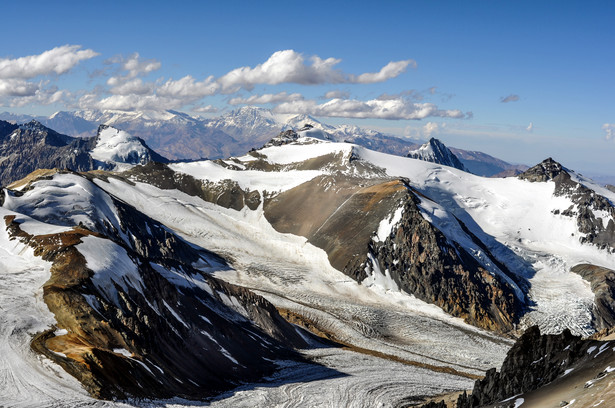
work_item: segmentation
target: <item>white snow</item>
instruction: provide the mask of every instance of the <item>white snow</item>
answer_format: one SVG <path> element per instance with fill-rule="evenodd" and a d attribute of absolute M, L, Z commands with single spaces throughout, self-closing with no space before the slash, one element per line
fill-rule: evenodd
<path fill-rule="evenodd" d="M 376 234 L 374 238 L 373 238 L 375 242 L 384 242 L 390 236 L 394 226 L 401 220 L 402 215 L 403 211 L 403 207 L 399 207 L 394 213 L 390 215 L 390 217 L 383 219 L 380 223 Z"/>
<path fill-rule="evenodd" d="M 517 408 L 521 406 L 524 402 L 524 398 L 519 398 L 515 400 L 515 403 L 514 408 Z"/>
<path fill-rule="evenodd" d="M 233 170 L 219 165 L 210 161 L 197 161 L 199 162 L 181 163 L 172 164 L 168 166 L 175 171 L 193 176 L 198 179 L 211 181 L 215 183 L 227 180 L 237 181 L 240 187 L 245 190 L 254 190 L 272 192 L 280 192 L 290 189 L 310 180 L 322 174 L 320 171 L 304 171 L 292 170 L 278 173 L 252 170 Z"/>
<path fill-rule="evenodd" d="M 26 228 L 33 233 L 44 234 L 68 231 L 71 227 L 83 224 L 85 228 L 100 232 L 98 225 L 105 222 L 114 227 L 128 243 L 127 237 L 123 234 L 117 211 L 110 197 L 85 178 L 72 174 L 62 174 L 56 173 L 51 179 L 35 181 L 32 188 L 19 197 L 7 192 L 3 207 L 22 214 L 27 215 L 36 220 L 50 225 L 44 226 L 33 221 L 26 223 Z M 18 216 L 18 220 L 23 218 Z"/>
<path fill-rule="evenodd" d="M 76 247 L 86 260 L 86 267 L 93 271 L 94 274 L 91 279 L 93 284 L 97 286 L 106 297 L 108 301 L 113 302 L 116 306 L 121 307 L 115 285 L 121 286 L 124 292 L 128 293 L 130 287 L 136 289 L 139 293 L 143 294 L 144 286 L 136 265 L 128 255 L 126 250 L 112 241 L 94 236 L 90 235 L 82 238 L 82 243 L 78 244 Z"/>
<path fill-rule="evenodd" d="M 122 355 L 126 357 L 130 358 L 132 357 L 132 353 L 131 353 L 127 350 L 124 348 L 114 348 L 113 351 L 114 353 Z"/>
<path fill-rule="evenodd" d="M 112 127 L 107 127 L 99 132 L 96 146 L 91 152 L 91 156 L 96 160 L 116 165 L 115 170 L 124 170 L 131 167 L 135 164 L 143 164 L 147 160 L 149 153 L 147 148 L 135 137 L 124 131 L 116 129 Z"/>
<path fill-rule="evenodd" d="M 307 243 L 305 238 L 276 232 L 264 216 L 262 208 L 252 211 L 245 207 L 240 211 L 226 209 L 174 190 L 162 190 L 143 183 L 132 185 L 110 178 L 107 182 L 96 179 L 96 184 L 179 233 L 185 238 L 195 244 L 223 255 L 227 254 L 233 258 L 233 270 L 215 272 L 216 276 L 229 282 L 253 289 L 276 305 L 301 314 L 315 321 L 338 335 L 340 340 L 363 348 L 377 350 L 403 359 L 441 366 L 450 366 L 465 372 L 480 374 L 486 369 L 501 363 L 510 342 L 463 323 L 460 319 L 449 316 L 436 306 L 428 304 L 398 291 L 386 290 L 378 284 L 367 288 L 332 268 L 324 251 Z M 386 279 L 386 271 L 380 275 Z"/>

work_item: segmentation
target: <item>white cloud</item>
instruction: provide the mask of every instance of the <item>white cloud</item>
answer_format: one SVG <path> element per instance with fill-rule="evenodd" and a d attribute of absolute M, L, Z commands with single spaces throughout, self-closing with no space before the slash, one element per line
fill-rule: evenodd
<path fill-rule="evenodd" d="M 22 97 L 27 96 L 31 96 L 35 94 L 40 88 L 39 84 L 34 83 L 23 80 L 23 79 L 10 78 L 8 79 L 0 79 L 0 96 Z"/>
<path fill-rule="evenodd" d="M 422 128 L 422 133 L 425 137 L 430 138 L 434 135 L 438 134 L 442 128 L 446 127 L 445 123 L 440 124 L 433 122 L 427 122 Z"/>
<path fill-rule="evenodd" d="M 139 77 L 125 82 L 118 82 L 117 85 L 110 89 L 111 94 L 125 95 L 134 94 L 139 95 L 152 94 L 154 90 L 154 84 L 150 82 L 148 83 L 143 82 Z"/>
<path fill-rule="evenodd" d="M 82 109 L 120 110 L 127 111 L 141 110 L 150 111 L 163 111 L 169 109 L 178 109 L 186 104 L 180 99 L 160 97 L 156 95 L 138 95 L 132 94 L 130 95 L 113 95 L 99 100 L 98 96 L 87 95 L 81 98 L 79 104 Z"/>
<path fill-rule="evenodd" d="M 326 99 L 348 99 L 350 95 L 350 93 L 345 91 L 337 90 L 333 90 L 326 93 L 325 94 L 323 98 Z"/>
<path fill-rule="evenodd" d="M 533 126 L 534 128 L 533 122 L 530 122 L 526 129 L 528 132 L 532 132 L 533 130 Z"/>
<path fill-rule="evenodd" d="M 12 98 L 10 102 L 10 106 L 15 107 L 21 107 L 32 104 L 43 105 L 49 105 L 65 101 L 70 94 L 67 90 L 58 90 L 55 86 L 50 88 L 42 88 L 38 89 L 31 95 Z"/>
<path fill-rule="evenodd" d="M 519 100 L 520 99 L 519 95 L 514 94 L 510 94 L 509 96 L 503 97 L 500 98 L 500 102 L 504 103 L 515 102 Z"/>
<path fill-rule="evenodd" d="M 368 83 L 372 83 L 383 82 L 390 79 L 398 76 L 406 71 L 409 65 L 410 66 L 415 69 L 417 65 L 414 60 L 403 60 L 405 61 L 390 62 L 385 66 L 377 73 L 365 73 L 358 76 L 351 81 L 352 82 L 367 84 Z"/>
<path fill-rule="evenodd" d="M 314 116 L 329 117 L 362 118 L 367 118 L 397 120 L 405 119 L 408 120 L 417 120 L 432 117 L 464 118 L 466 115 L 459 110 L 440 110 L 436 105 L 429 103 L 415 103 L 402 98 L 397 99 L 379 100 L 379 99 L 364 101 L 335 99 L 319 105 L 314 100 L 305 100 L 281 103 L 273 110 L 279 113 L 288 113 L 309 114 Z"/>
<path fill-rule="evenodd" d="M 253 95 L 247 98 L 238 97 L 230 99 L 229 104 L 234 105 L 242 104 L 251 105 L 265 104 L 287 102 L 295 101 L 304 99 L 302 95 L 298 93 L 287 94 L 286 92 L 279 92 L 281 93 L 273 94 Z"/>
<path fill-rule="evenodd" d="M 604 123 L 601 128 L 605 131 L 606 135 L 605 136 L 607 140 L 615 139 L 615 123 Z"/>
<path fill-rule="evenodd" d="M 110 81 L 113 81 L 130 79 L 145 75 L 146 75 L 161 68 L 161 63 L 155 59 L 141 60 L 139 53 L 136 52 L 128 57 L 118 56 L 112 58 L 107 62 L 114 64 L 119 64 L 121 71 L 125 72 L 126 75 L 110 78 Z M 112 87 L 116 83 L 109 83 Z"/>
<path fill-rule="evenodd" d="M 91 59 L 99 54 L 90 49 L 82 50 L 80 45 L 64 45 L 44 52 L 38 55 L 34 55 L 12 59 L 0 59 L 0 79 L 18 78 L 23 79 L 30 79 L 39 76 L 53 74 L 61 75 L 66 73 L 83 60 Z"/>
<path fill-rule="evenodd" d="M 219 85 L 213 80 L 213 76 L 210 76 L 202 81 L 197 81 L 192 76 L 188 75 L 178 80 L 169 79 L 156 89 L 156 94 L 163 97 L 177 98 L 186 100 L 186 103 L 203 98 L 203 97 L 216 94 L 219 89 Z"/>
<path fill-rule="evenodd" d="M 212 105 L 209 105 L 205 106 L 199 106 L 192 109 L 193 112 L 198 113 L 214 113 L 218 112 L 218 108 L 217 108 Z"/>
<path fill-rule="evenodd" d="M 273 53 L 267 61 L 254 67 L 243 67 L 232 70 L 217 80 L 222 85 L 222 91 L 226 93 L 233 93 L 242 88 L 250 90 L 256 85 L 261 84 L 275 85 L 285 83 L 295 83 L 304 85 L 346 83 L 368 83 L 381 82 L 399 75 L 405 71 L 408 66 L 415 63 L 411 60 L 391 62 L 376 73 L 367 73 L 359 75 L 349 75 L 334 67 L 340 63 L 342 59 L 332 58 L 323 59 L 318 56 L 309 57 L 309 63 L 303 55 L 293 50 L 284 50 Z"/>

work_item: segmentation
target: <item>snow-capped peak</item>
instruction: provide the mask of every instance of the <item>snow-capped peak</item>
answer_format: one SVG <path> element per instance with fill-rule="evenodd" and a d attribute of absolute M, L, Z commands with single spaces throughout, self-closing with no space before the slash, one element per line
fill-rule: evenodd
<path fill-rule="evenodd" d="M 94 148 L 91 152 L 91 156 L 96 160 L 104 162 L 116 164 L 117 167 L 127 167 L 125 165 L 144 164 L 151 160 L 150 150 L 146 147 L 141 139 L 133 136 L 126 132 L 107 125 L 100 125 L 96 140 L 96 144 Z"/>
<path fill-rule="evenodd" d="M 418 149 L 414 150 L 408 152 L 408 157 L 421 160 L 440 164 L 456 168 L 461 170 L 468 171 L 465 167 L 453 153 L 441 142 L 438 139 L 432 138 Z"/>

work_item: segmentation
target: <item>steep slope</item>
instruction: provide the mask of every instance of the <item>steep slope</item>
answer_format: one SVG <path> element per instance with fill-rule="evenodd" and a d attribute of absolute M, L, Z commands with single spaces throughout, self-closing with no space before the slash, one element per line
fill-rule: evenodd
<path fill-rule="evenodd" d="M 488 371 L 484 379 L 477 380 L 470 395 L 462 394 L 454 407 L 459 408 L 490 407 L 518 407 L 523 406 L 538 407 L 567 406 L 582 407 L 611 406 L 615 401 L 615 391 L 612 386 L 615 375 L 615 348 L 612 341 L 583 340 L 567 331 L 554 335 L 542 335 L 537 327 L 532 327 L 523 334 L 509 351 L 499 372 L 494 368 Z M 442 404 L 433 403 L 422 408 L 429 408 L 447 407 Z"/>
<path fill-rule="evenodd" d="M 277 231 L 306 237 L 310 243 L 325 250 L 332 266 L 366 285 L 381 284 L 388 288 L 408 292 L 478 326 L 499 331 L 512 330 L 524 307 L 525 295 L 512 276 L 474 237 L 457 224 L 457 240 L 449 240 L 427 220 L 423 208 L 433 206 L 418 198 L 405 181 L 389 177 L 380 169 L 356 157 L 353 145 L 327 143 L 287 131 L 261 149 L 241 158 L 223 161 L 171 165 L 172 169 L 204 180 L 221 188 L 225 186 L 244 191 L 243 196 L 255 193 L 250 191 L 256 188 L 267 219 Z M 292 182 L 284 181 L 291 175 Z"/>
<path fill-rule="evenodd" d="M 612 201 L 599 193 L 601 191 L 612 196 L 609 191 L 599 186 L 594 185 L 591 181 L 576 175 L 550 158 L 522 173 L 517 177 L 534 182 L 554 182 L 555 186 L 554 197 L 569 197 L 572 203 L 568 208 L 554 211 L 558 214 L 576 219 L 578 230 L 582 235 L 579 239 L 582 243 L 589 243 L 613 252 L 615 251 L 615 208 Z"/>
<path fill-rule="evenodd" d="M 444 286 L 440 275 L 433 276 L 438 282 L 431 291 L 420 285 L 408 286 L 413 278 L 400 278 L 409 265 L 419 265 L 413 259 L 438 259 L 448 252 L 422 248 L 414 256 L 412 246 L 399 254 L 400 243 L 393 241 L 403 213 L 411 214 L 410 208 L 401 209 L 403 205 L 392 207 L 386 199 L 381 205 L 390 211 L 384 220 L 378 211 L 361 212 L 363 222 L 356 225 L 364 230 L 360 235 L 350 234 L 354 220 L 348 215 L 363 206 L 353 198 L 345 202 L 354 192 L 404 177 L 420 202 L 418 206 L 422 220 L 441 233 L 459 258 L 445 261 L 477 271 L 476 266 L 489 272 L 482 279 L 497 281 L 468 291 L 491 299 L 486 306 L 498 298 L 499 290 L 483 290 L 490 285 L 507 286 L 505 298 L 514 293 L 501 320 L 492 306 L 488 318 L 479 324 L 484 327 L 514 327 L 515 316 L 521 316 L 518 328 L 538 324 L 549 334 L 568 328 L 575 333 L 589 335 L 600 327 L 593 315 L 594 299 L 589 283 L 570 271 L 573 266 L 590 260 L 594 265 L 607 267 L 615 261 L 608 247 L 590 242 L 577 220 L 561 213 L 575 204 L 572 200 L 583 195 L 557 195 L 555 182 L 533 183 L 525 179 L 487 179 L 441 165 L 378 153 L 355 145 L 332 143 L 299 135 L 311 131 L 307 129 L 245 156 L 221 161 L 171 165 L 174 171 L 190 175 L 222 190 L 229 186 L 242 193 L 235 197 L 261 197 L 249 207 L 254 209 L 263 199 L 265 214 L 273 225 L 281 231 L 302 235 L 327 252 L 330 262 L 366 284 L 377 282 L 384 288 L 404 288 L 419 297 L 438 304 L 464 318 L 469 304 L 459 300 L 466 296 L 445 296 L 447 305 L 436 302 Z M 345 269 L 350 261 L 367 257 L 368 262 L 357 262 L 352 273 Z M 374 236 L 380 228 L 383 224 L 382 237 L 369 242 L 368 229 Z M 592 185 L 603 196 L 614 196 L 609 190 Z M 409 257 L 406 266 L 394 271 L 404 256 Z M 377 266 L 380 272 L 374 275 L 383 279 L 368 278 Z M 377 244 L 392 239 L 390 247 Z M 481 273 L 471 272 L 468 277 L 478 277 Z M 370 256 L 378 260 L 373 267 Z M 480 303 L 475 296 L 472 305 Z M 406 241 L 413 236 L 405 233 Z M 356 252 L 358 245 L 365 249 Z M 475 318 L 483 313 L 475 311 Z M 245 204 L 236 201 L 240 208 Z"/>
<path fill-rule="evenodd" d="M 435 138 L 431 138 L 430 140 L 419 148 L 408 152 L 407 157 L 444 165 L 456 168 L 460 170 L 467 171 L 466 167 L 458 159 L 444 144 Z"/>
<path fill-rule="evenodd" d="M 157 222 L 110 196 L 84 177 L 70 173 L 57 173 L 29 183 L 19 192 L 5 191 L 2 212 L 9 240 L 20 242 L 32 248 L 35 254 L 51 264 L 49 280 L 43 285 L 43 299 L 55 317 L 55 326 L 35 336 L 32 347 L 76 377 L 91 394 L 100 398 L 124 398 L 128 396 L 164 398 L 175 396 L 198 399 L 213 395 L 244 381 L 253 381 L 276 371 L 275 358 L 297 358 L 290 348 L 306 346 L 305 341 L 294 328 L 284 321 L 267 301 L 245 289 L 224 283 L 204 273 L 227 267 L 220 257 L 187 243 Z"/>
<path fill-rule="evenodd" d="M 112 169 L 127 168 L 136 164 L 143 164 L 153 160 L 164 162 L 168 160 L 149 149 L 142 140 L 105 126 L 100 127 L 97 137 L 86 139 L 75 138 L 61 134 L 44 126 L 40 122 L 32 121 L 21 126 L 11 125 L 4 121 L 0 133 L 0 185 L 7 185 L 24 177 L 28 174 L 39 169 L 61 168 L 77 171 L 84 171 L 96 169 Z"/>

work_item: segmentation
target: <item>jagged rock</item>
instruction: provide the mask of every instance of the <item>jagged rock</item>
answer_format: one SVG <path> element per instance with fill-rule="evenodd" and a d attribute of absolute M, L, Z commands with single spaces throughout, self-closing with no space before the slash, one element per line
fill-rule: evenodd
<path fill-rule="evenodd" d="M 595 299 L 593 309 L 594 324 L 597 330 L 602 330 L 611 328 L 615 326 L 615 271 L 607 268 L 586 264 L 580 264 L 573 267 L 571 271 L 580 275 L 586 280 L 590 282 L 592 291 L 595 295 Z"/>
<path fill-rule="evenodd" d="M 408 152 L 407 157 L 413 158 L 426 161 L 440 164 L 456 168 L 467 172 L 466 167 L 461 162 L 454 153 L 450 150 L 441 142 L 438 139 L 432 138 L 418 149 Z"/>
<path fill-rule="evenodd" d="M 273 138 L 267 143 L 263 147 L 278 146 L 291 143 L 297 140 L 300 136 L 294 130 L 290 129 L 288 130 L 282 131 L 279 135 Z"/>
<path fill-rule="evenodd" d="M 541 335 L 538 326 L 532 326 L 522 335 L 508 352 L 505 360 L 499 373 L 495 368 L 489 369 L 483 380 L 477 380 L 471 395 L 467 397 L 459 397 L 456 408 L 468 408 L 485 406 L 524 393 L 537 389 L 549 383 L 563 374 L 566 369 L 585 356 L 586 345 L 579 336 L 573 336 L 567 328 L 561 334 L 553 335 Z"/>
<path fill-rule="evenodd" d="M 392 234 L 383 242 L 370 242 L 369 251 L 378 262 L 380 271 L 387 270 L 400 288 L 425 301 L 436 304 L 448 313 L 461 317 L 468 323 L 492 330 L 505 332 L 513 329 L 523 310 L 523 300 L 517 298 L 511 286 L 479 265 L 477 261 L 460 246 L 448 241 L 442 233 L 423 218 L 418 207 L 419 199 L 410 192 L 405 200 L 401 220 L 394 228 Z M 369 259 L 365 257 L 359 266 L 354 265 L 351 270 L 346 269 L 347 273 L 360 279 L 364 276 L 365 267 L 373 268 Z"/>
<path fill-rule="evenodd" d="M 553 159 L 549 158 L 522 173 L 517 177 L 533 182 L 540 182 L 553 181 L 555 185 L 554 196 L 568 196 L 576 206 L 576 213 L 573 208 L 563 209 L 560 214 L 577 218 L 578 229 L 583 235 L 579 238 L 580 242 L 593 244 L 600 248 L 615 252 L 615 208 L 609 200 L 584 185 L 573 180 L 568 170 Z M 608 219 L 597 218 L 594 211 L 602 211 L 608 215 Z"/>

